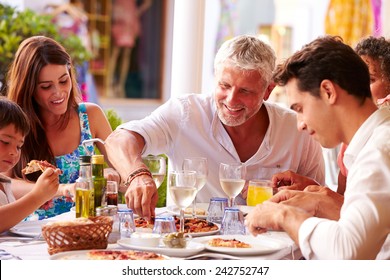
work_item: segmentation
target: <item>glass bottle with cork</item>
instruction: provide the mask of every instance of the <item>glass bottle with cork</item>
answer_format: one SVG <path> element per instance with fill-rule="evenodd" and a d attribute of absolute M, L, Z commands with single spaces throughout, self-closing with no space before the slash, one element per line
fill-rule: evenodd
<path fill-rule="evenodd" d="M 94 215 L 96 215 L 96 208 L 98 207 L 105 206 L 105 192 L 107 180 L 104 177 L 104 155 L 92 155 L 92 161 L 91 159 L 92 167 L 92 179 L 94 190 Z"/>
<path fill-rule="evenodd" d="M 76 218 L 83 217 L 87 218 L 94 215 L 94 190 L 92 181 L 91 160 L 91 156 L 84 155 L 79 157 L 80 166 L 79 173 L 79 177 L 76 181 L 75 187 L 76 191 L 76 200 L 75 204 L 76 214 Z"/>

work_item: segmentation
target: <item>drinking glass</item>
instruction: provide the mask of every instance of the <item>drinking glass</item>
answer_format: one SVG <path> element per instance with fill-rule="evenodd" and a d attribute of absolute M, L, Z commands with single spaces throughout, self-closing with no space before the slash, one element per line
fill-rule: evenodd
<path fill-rule="evenodd" d="M 149 155 L 147 156 L 142 158 L 144 163 L 148 168 L 152 175 L 152 176 L 157 188 L 159 188 L 164 180 L 166 172 L 166 160 L 163 156 L 159 156 Z"/>
<path fill-rule="evenodd" d="M 127 209 L 120 209 L 118 210 L 119 222 L 119 230 L 122 237 L 126 238 L 132 236 L 130 235 L 136 231 L 136 229 L 134 219 L 133 210 L 131 209 L 125 208 Z"/>
<path fill-rule="evenodd" d="M 233 207 L 235 198 L 242 190 L 245 184 L 246 169 L 244 165 L 240 163 L 229 163 L 231 164 L 224 163 L 220 163 L 219 170 L 219 177 L 220 183 L 222 188 L 229 198 L 229 207 Z"/>
<path fill-rule="evenodd" d="M 226 208 L 228 207 L 228 199 L 225 197 L 212 197 L 209 204 L 208 211 L 207 221 L 216 223 L 221 224 L 225 209 Z"/>
<path fill-rule="evenodd" d="M 159 217 L 155 217 L 154 225 L 153 229 L 153 233 L 157 233 L 161 235 L 168 233 L 176 232 L 177 231 L 176 228 L 175 220 L 173 216 L 157 216 Z"/>
<path fill-rule="evenodd" d="M 247 205 L 250 206 L 255 206 L 269 199 L 273 196 L 273 193 L 272 182 L 268 180 L 250 180 L 248 185 L 247 200 Z"/>
<path fill-rule="evenodd" d="M 107 181 L 106 190 L 106 199 L 107 205 L 118 205 L 118 186 L 116 181 Z"/>
<path fill-rule="evenodd" d="M 233 235 L 237 234 L 244 235 L 246 234 L 246 229 L 245 227 L 243 213 L 237 208 L 231 208 L 227 207 L 229 208 L 225 208 L 224 216 L 223 217 L 220 232 L 221 235 Z"/>
<path fill-rule="evenodd" d="M 192 158 L 188 158 L 184 159 L 183 164 L 183 170 L 189 170 L 196 171 L 196 184 L 197 192 L 198 192 L 203 188 L 206 183 L 207 178 L 208 174 L 208 163 L 207 158 L 201 157 L 190 157 Z M 196 214 L 196 195 L 193 202 L 192 217 L 197 219 Z"/>
<path fill-rule="evenodd" d="M 197 192 L 196 183 L 196 171 L 179 170 L 181 171 L 173 171 L 169 172 L 168 176 L 168 180 L 169 190 L 172 198 L 177 207 L 180 209 L 180 232 L 184 232 L 184 211 L 193 201 Z"/>

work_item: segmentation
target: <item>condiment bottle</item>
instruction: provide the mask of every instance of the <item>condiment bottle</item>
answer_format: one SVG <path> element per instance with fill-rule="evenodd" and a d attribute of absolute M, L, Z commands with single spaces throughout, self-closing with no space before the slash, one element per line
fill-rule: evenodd
<path fill-rule="evenodd" d="M 94 205 L 95 209 L 101 206 L 105 206 L 105 196 L 106 180 L 104 177 L 104 155 L 93 155 L 92 158 L 92 179 L 94 190 Z M 96 211 L 95 214 L 96 216 Z"/>
<path fill-rule="evenodd" d="M 79 161 L 80 162 L 79 177 L 76 181 L 75 187 L 76 191 L 76 200 L 75 204 L 76 214 L 76 218 L 83 217 L 87 218 L 94 215 L 94 190 L 92 181 L 91 162 L 91 156 L 84 155 L 86 156 L 80 156 Z"/>

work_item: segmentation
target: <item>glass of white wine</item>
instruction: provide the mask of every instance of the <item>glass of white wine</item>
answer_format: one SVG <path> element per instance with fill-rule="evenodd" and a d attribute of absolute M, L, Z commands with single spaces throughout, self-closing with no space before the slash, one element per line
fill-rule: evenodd
<path fill-rule="evenodd" d="M 184 159 L 183 164 L 183 170 L 189 170 L 196 171 L 196 183 L 197 193 L 205 186 L 208 174 L 208 163 L 207 158 L 201 157 L 190 157 L 192 158 L 188 158 Z M 196 214 L 196 195 L 193 202 L 192 217 L 197 219 Z"/>
<path fill-rule="evenodd" d="M 231 164 L 224 163 L 220 163 L 219 170 L 219 177 L 220 183 L 222 188 L 229 198 L 229 207 L 233 207 L 235 198 L 242 190 L 244 187 L 245 183 L 246 169 L 244 164 L 238 163 L 229 163 Z"/>
<path fill-rule="evenodd" d="M 159 156 L 149 155 L 147 156 L 142 158 L 144 163 L 148 168 L 152 175 L 152 176 L 157 188 L 159 188 L 164 180 L 166 173 L 166 160 L 163 156 Z"/>
<path fill-rule="evenodd" d="M 170 171 L 168 175 L 168 179 L 169 191 L 172 198 L 177 207 L 180 209 L 180 232 L 184 232 L 184 211 L 193 201 L 195 197 L 197 192 L 196 183 L 196 171 L 179 170 L 181 171 Z"/>

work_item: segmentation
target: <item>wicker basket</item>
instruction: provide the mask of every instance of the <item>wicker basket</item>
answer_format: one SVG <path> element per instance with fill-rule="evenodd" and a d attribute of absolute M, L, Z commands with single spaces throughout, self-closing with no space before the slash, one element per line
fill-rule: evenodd
<path fill-rule="evenodd" d="M 42 234 L 48 245 L 48 252 L 50 255 L 61 252 L 66 251 L 90 249 L 103 249 L 107 248 L 108 242 L 108 237 L 112 230 L 113 219 L 108 216 L 100 216 L 98 217 L 90 217 L 89 219 L 93 221 L 93 223 L 85 224 L 81 224 L 63 225 L 60 223 L 55 223 L 51 225 L 44 225 L 42 228 Z"/>

